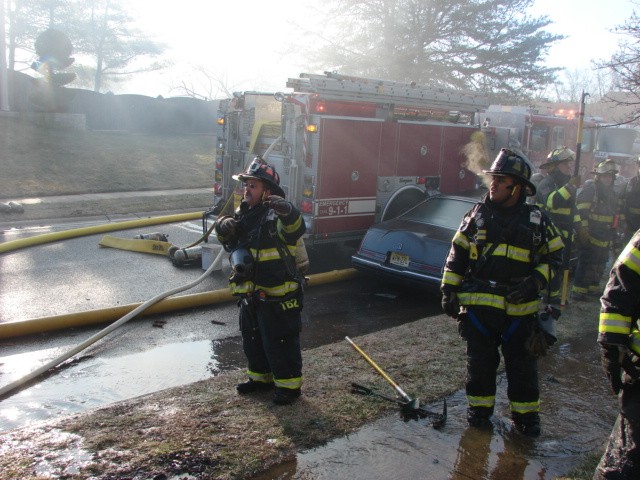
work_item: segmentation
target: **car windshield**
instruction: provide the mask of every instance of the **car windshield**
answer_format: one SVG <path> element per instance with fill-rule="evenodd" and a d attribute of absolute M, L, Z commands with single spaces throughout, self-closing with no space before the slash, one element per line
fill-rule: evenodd
<path fill-rule="evenodd" d="M 452 229 L 457 229 L 460 224 L 463 217 L 471 208 L 473 204 L 469 202 L 457 199 L 449 198 L 437 197 L 426 200 L 399 217 L 405 220 L 408 220 L 431 224 Z"/>

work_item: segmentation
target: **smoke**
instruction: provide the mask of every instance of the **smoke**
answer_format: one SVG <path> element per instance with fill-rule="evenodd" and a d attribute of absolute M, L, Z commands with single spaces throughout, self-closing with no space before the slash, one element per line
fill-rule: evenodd
<path fill-rule="evenodd" d="M 490 165 L 489 157 L 485 134 L 481 131 L 477 131 L 472 134 L 470 142 L 463 147 L 463 153 L 466 157 L 466 161 L 464 167 L 471 171 L 479 177 L 488 189 L 491 177 L 484 175 L 482 171 L 488 169 Z"/>

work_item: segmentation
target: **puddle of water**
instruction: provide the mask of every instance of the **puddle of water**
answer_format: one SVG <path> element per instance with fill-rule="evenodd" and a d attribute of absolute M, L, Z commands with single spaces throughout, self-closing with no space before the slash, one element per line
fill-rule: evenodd
<path fill-rule="evenodd" d="M 458 480 L 535 480 L 552 479 L 565 474 L 581 463 L 583 456 L 600 448 L 611 430 L 617 410 L 615 397 L 610 394 L 601 368 L 594 333 L 561 346 L 540 361 L 542 435 L 537 439 L 529 439 L 514 431 L 511 425 L 506 394 L 507 381 L 503 374 L 499 377 L 496 407 L 492 431 L 469 428 L 466 423 L 466 399 L 462 390 L 447 399 L 448 417 L 446 426 L 441 430 L 432 429 L 426 420 L 403 422 L 399 416 L 386 417 L 346 437 L 336 439 L 325 446 L 298 454 L 296 460 L 268 471 L 253 480 L 281 479 L 316 480 L 343 478 L 364 478 L 371 480 L 395 478 L 429 480 L 448 478 Z M 435 403 L 427 408 L 437 411 L 442 405 Z"/>
<path fill-rule="evenodd" d="M 65 366 L 48 378 L 5 399 L 0 404 L 0 431 L 21 427 L 35 421 L 71 414 L 164 389 L 209 378 L 240 364 L 239 339 L 230 339 L 222 341 L 203 341 L 167 344 L 145 351 L 119 356 L 86 357 Z M 3 379 L 10 383 L 25 374 L 19 366 L 23 361 L 22 354 L 3 358 Z"/>

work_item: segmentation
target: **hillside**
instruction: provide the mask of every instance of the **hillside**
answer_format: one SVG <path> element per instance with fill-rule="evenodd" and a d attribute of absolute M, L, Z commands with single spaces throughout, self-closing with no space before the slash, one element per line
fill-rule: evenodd
<path fill-rule="evenodd" d="M 215 152 L 215 137 L 194 135 L 168 136 L 85 131 L 40 127 L 16 118 L 0 117 L 0 143 L 1 147 L 0 164 L 0 199 L 17 199 L 37 196 L 129 191 L 211 187 L 213 180 L 213 171 Z"/>

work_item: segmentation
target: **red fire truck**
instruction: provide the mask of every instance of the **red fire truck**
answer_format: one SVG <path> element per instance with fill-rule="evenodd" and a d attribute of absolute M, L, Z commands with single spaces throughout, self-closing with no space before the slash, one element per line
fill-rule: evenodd
<path fill-rule="evenodd" d="M 299 78 L 290 78 L 285 85 L 294 92 L 270 94 L 259 92 L 234 93 L 234 98 L 221 102 L 218 121 L 219 127 L 214 190 L 217 204 L 235 195 L 235 206 L 240 198 L 240 190 L 230 176 L 243 170 L 255 155 L 261 155 L 276 167 L 288 198 L 301 209 L 307 226 L 306 244 L 353 241 L 360 239 L 368 227 L 377 222 L 397 215 L 424 197 L 426 192 L 458 193 L 474 190 L 477 176 L 467 169 L 463 150 L 479 127 L 473 125 L 476 114 L 487 106 L 487 99 L 479 95 L 429 88 L 409 84 L 327 73 L 321 74 L 301 74 Z"/>
<path fill-rule="evenodd" d="M 576 150 L 579 118 L 576 111 L 543 112 L 529 107 L 492 105 L 486 111 L 479 114 L 479 122 L 483 125 L 482 130 L 485 134 L 492 159 L 502 147 L 519 148 L 529 159 L 536 168 L 545 163 L 547 155 L 556 147 L 563 146 Z M 594 150 L 598 123 L 590 119 L 584 119 L 583 132 L 581 145 L 580 174 L 584 174 L 591 171 L 594 163 Z"/>

